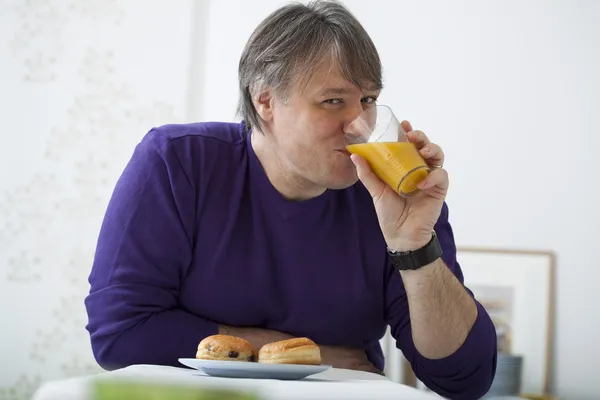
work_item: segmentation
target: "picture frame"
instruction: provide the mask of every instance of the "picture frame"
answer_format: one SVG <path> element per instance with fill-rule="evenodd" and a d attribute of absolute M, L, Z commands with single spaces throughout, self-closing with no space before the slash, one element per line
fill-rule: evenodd
<path fill-rule="evenodd" d="M 464 283 L 490 315 L 496 328 L 499 352 L 523 356 L 521 384 L 521 393 L 536 394 L 548 394 L 550 383 L 550 365 L 553 337 L 554 311 L 554 286 L 556 259 L 554 253 L 547 251 L 457 247 L 457 259 L 464 276 Z M 409 363 L 405 359 L 403 379 L 404 384 L 423 388 L 422 383 L 415 378 Z"/>

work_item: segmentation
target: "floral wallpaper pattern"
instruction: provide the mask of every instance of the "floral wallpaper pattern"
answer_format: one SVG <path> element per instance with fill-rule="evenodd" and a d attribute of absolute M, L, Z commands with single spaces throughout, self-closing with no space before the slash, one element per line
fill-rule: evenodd
<path fill-rule="evenodd" d="M 189 52 L 190 1 L 182 2 L 107 0 L 0 0 L 1 71 L 6 84 L 0 92 L 0 104 L 7 104 L 9 112 L 4 116 L 2 138 L 6 156 L 0 162 L 0 309 L 4 325 L 0 347 L 0 399 L 28 400 L 43 381 L 101 372 L 93 358 L 85 325 L 87 321 L 83 300 L 89 289 L 87 279 L 93 258 L 98 230 L 113 186 L 138 141 L 152 126 L 184 120 Z M 181 29 L 164 29 L 158 32 L 151 22 L 171 18 Z M 148 64 L 155 51 L 166 53 L 175 62 Z M 155 85 L 144 85 L 160 77 L 169 82 Z M 170 42 L 179 44 L 175 46 L 164 46 Z M 153 43 L 163 48 L 152 49 Z"/>

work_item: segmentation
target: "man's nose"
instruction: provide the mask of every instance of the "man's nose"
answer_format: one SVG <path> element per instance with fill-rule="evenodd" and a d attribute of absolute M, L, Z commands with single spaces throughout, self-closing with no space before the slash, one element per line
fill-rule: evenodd
<path fill-rule="evenodd" d="M 347 111 L 344 117 L 344 124 L 343 129 L 344 133 L 348 133 L 349 129 L 350 129 L 352 124 L 364 111 L 363 107 L 363 103 L 360 101 L 355 104 L 353 103 L 351 107 L 348 107 Z"/>

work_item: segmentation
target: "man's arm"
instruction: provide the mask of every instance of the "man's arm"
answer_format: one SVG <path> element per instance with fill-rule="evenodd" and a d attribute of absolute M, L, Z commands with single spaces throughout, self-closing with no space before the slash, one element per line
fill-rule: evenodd
<path fill-rule="evenodd" d="M 103 368 L 111 370 L 134 364 L 151 364 L 179 366 L 178 357 L 195 357 L 198 343 L 206 337 L 220 332 L 248 338 L 257 346 L 290 337 L 282 333 L 252 328 L 234 328 L 219 325 L 218 321 L 209 320 L 181 309 L 178 303 L 179 287 L 192 260 L 195 202 L 195 192 L 168 138 L 163 137 L 157 129 L 148 134 L 138 146 L 116 185 L 106 212 L 100 232 L 90 280 L 91 288 L 85 302 L 89 320 L 87 327 L 90 333 L 92 348 L 96 360 Z"/>
<path fill-rule="evenodd" d="M 473 399 L 482 397 L 490 388 L 495 372 L 497 345 L 495 329 L 488 314 L 463 285 L 463 276 L 456 258 L 456 251 L 452 230 L 448 220 L 448 209 L 445 203 L 435 229 L 443 251 L 442 259 L 420 269 L 401 274 L 388 264 L 388 279 L 386 293 L 386 315 L 398 345 L 411 365 L 416 376 L 435 392 L 449 399 Z"/>
<path fill-rule="evenodd" d="M 477 307 L 473 299 L 440 258 L 431 264 L 414 271 L 400 271 L 406 292 L 410 312 L 412 336 L 416 348 L 420 354 L 429 359 L 439 359 L 449 356 L 459 349 L 464 342 L 478 315 Z"/>
<path fill-rule="evenodd" d="M 145 136 L 136 149 L 115 187 L 100 230 L 93 266 L 89 279 L 91 287 L 85 302 L 89 320 L 87 328 L 90 334 L 93 353 L 98 363 L 106 369 L 120 368 L 134 364 L 178 365 L 178 357 L 194 357 L 199 341 L 205 337 L 218 332 L 218 323 L 189 313 L 179 307 L 178 300 L 180 285 L 192 261 L 195 203 L 195 193 L 190 180 L 187 176 L 170 141 L 156 129 Z"/>

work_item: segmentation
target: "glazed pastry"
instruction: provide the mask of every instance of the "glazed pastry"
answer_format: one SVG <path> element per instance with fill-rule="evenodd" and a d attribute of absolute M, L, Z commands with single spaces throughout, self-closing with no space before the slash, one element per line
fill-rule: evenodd
<path fill-rule="evenodd" d="M 321 365 L 321 360 L 320 349 L 316 343 L 309 339 L 305 338 L 296 338 L 270 343 L 263 346 L 259 351 L 258 362 L 266 364 L 292 364 Z"/>
<path fill-rule="evenodd" d="M 246 340 L 238 337 L 218 334 L 206 337 L 199 343 L 196 355 L 196 359 L 211 360 L 241 361 L 250 362 L 256 362 L 257 358 L 257 350 Z"/>

